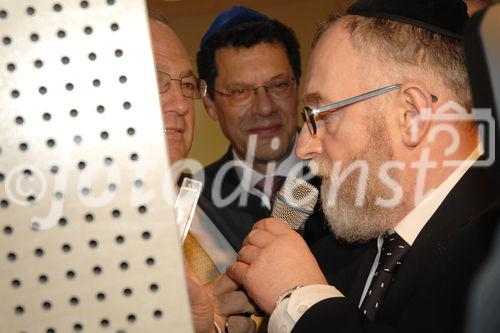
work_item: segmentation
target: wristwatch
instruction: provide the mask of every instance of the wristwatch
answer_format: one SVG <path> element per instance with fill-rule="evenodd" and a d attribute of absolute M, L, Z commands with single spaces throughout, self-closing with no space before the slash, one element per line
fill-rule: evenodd
<path fill-rule="evenodd" d="M 291 297 L 292 294 L 297 290 L 303 287 L 305 287 L 301 284 L 287 290 L 280 295 L 278 297 L 275 303 L 275 307 L 276 306 L 285 299 Z"/>

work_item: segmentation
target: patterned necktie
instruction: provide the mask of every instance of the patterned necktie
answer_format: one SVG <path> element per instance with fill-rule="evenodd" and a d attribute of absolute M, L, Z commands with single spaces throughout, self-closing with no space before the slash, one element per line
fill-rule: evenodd
<path fill-rule="evenodd" d="M 285 182 L 286 178 L 285 176 L 267 176 L 269 177 L 265 177 L 258 182 L 255 186 L 255 188 L 256 188 L 265 194 L 270 198 L 270 202 L 271 206 L 273 206 L 275 198 L 279 190 Z"/>
<path fill-rule="evenodd" d="M 377 313 L 381 306 L 381 303 L 398 269 L 401 264 L 403 258 L 410 247 L 396 232 L 390 235 L 385 235 L 380 258 L 377 269 L 370 285 L 369 289 L 361 306 L 362 313 L 371 321 L 374 321 Z"/>
<path fill-rule="evenodd" d="M 204 284 L 211 281 L 221 274 L 216 267 L 214 263 L 195 238 L 189 232 L 184 243 L 184 255 L 186 259 L 191 265 L 196 274 L 200 280 L 201 283 Z"/>

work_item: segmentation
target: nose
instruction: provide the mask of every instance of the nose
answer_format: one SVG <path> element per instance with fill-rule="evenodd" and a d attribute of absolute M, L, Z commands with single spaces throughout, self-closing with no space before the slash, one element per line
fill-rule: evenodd
<path fill-rule="evenodd" d="M 273 109 L 273 103 L 265 87 L 258 87 L 255 91 L 255 101 L 253 111 L 254 114 L 259 115 L 264 117 L 268 116 L 272 113 Z"/>
<path fill-rule="evenodd" d="M 174 112 L 182 116 L 186 114 L 189 110 L 189 105 L 193 102 L 189 99 L 183 96 L 182 90 L 180 86 L 180 82 L 172 80 L 171 85 L 169 89 L 163 93 L 161 93 L 162 109 L 164 113 L 167 112 Z"/>
<path fill-rule="evenodd" d="M 320 155 L 322 152 L 322 148 L 320 136 L 319 132 L 315 135 L 311 135 L 305 123 L 301 130 L 298 138 L 296 150 L 296 154 L 300 159 L 304 160 L 308 160 L 313 159 L 315 155 Z"/>

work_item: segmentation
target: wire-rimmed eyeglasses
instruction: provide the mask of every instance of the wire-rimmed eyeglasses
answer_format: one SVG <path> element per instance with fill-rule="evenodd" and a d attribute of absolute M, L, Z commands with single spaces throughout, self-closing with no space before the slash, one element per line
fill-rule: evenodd
<path fill-rule="evenodd" d="M 171 86 L 171 81 L 178 81 L 180 85 L 183 96 L 187 98 L 194 99 L 200 99 L 206 96 L 207 89 L 207 85 L 205 81 L 196 77 L 192 74 L 180 77 L 176 79 L 172 78 L 170 74 L 162 71 L 157 70 L 157 77 L 159 90 L 161 94 L 165 93 Z"/>
<path fill-rule="evenodd" d="M 271 80 L 260 86 L 254 87 L 255 86 L 238 85 L 226 89 L 227 91 L 225 92 L 215 89 L 215 92 L 226 99 L 229 105 L 236 106 L 244 106 L 252 104 L 259 88 L 264 88 L 269 97 L 275 100 L 285 99 L 290 97 L 296 86 L 296 78 L 285 76 L 281 76 Z"/>
<path fill-rule="evenodd" d="M 304 107 L 302 114 L 304 120 L 311 134 L 314 135 L 317 133 L 317 127 L 316 118 L 321 114 L 323 117 L 327 113 L 338 111 L 340 109 L 361 101 L 384 94 L 397 89 L 401 88 L 402 84 L 395 84 L 381 88 L 353 97 L 330 104 L 317 108 Z M 438 97 L 431 95 L 432 101 L 434 103 L 438 101 Z"/>

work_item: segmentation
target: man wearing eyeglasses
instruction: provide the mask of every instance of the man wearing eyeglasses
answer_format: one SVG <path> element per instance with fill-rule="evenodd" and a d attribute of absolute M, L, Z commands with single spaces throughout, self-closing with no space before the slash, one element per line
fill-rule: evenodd
<path fill-rule="evenodd" d="M 302 238 L 286 226 L 272 218 L 258 222 L 245 240 L 234 264 L 225 273 L 245 288 L 251 298 L 265 311 L 271 314 L 268 332 L 461 332 L 469 285 L 488 253 L 496 223 L 495 211 L 500 205 L 498 166 L 487 166 L 480 133 L 480 124 L 472 114 L 472 101 L 461 36 L 468 19 L 466 5 L 460 0 L 426 0 L 409 2 L 405 0 L 359 0 L 349 8 L 347 14 L 329 19 L 321 26 L 315 39 L 305 86 L 305 122 L 296 147 L 298 156 L 314 163 L 323 177 L 322 190 L 323 208 L 334 234 L 319 241 L 310 252 Z"/>
<path fill-rule="evenodd" d="M 230 143 L 228 151 L 218 160 L 204 169 L 205 183 L 200 205 L 215 224 L 223 237 L 234 251 L 239 251 L 242 242 L 255 222 L 270 215 L 274 198 L 287 176 L 303 176 L 306 164 L 294 155 L 297 132 L 298 104 L 298 87 L 301 74 L 299 45 L 294 32 L 277 20 L 273 20 L 260 13 L 245 7 L 233 7 L 219 14 L 203 38 L 197 57 L 199 76 L 207 82 L 207 96 L 204 100 L 204 106 L 210 117 L 219 122 L 220 128 Z M 304 237 L 311 243 L 328 232 L 317 212 L 314 219 L 317 223 L 305 223 Z"/>
<path fill-rule="evenodd" d="M 192 69 L 187 52 L 179 39 L 169 26 L 165 18 L 151 10 L 149 14 L 153 50 L 156 66 L 165 136 L 168 149 L 169 160 L 171 164 L 186 158 L 192 145 L 194 130 L 194 107 L 193 100 L 202 98 L 206 92 L 206 85 L 204 81 L 197 78 Z"/>

